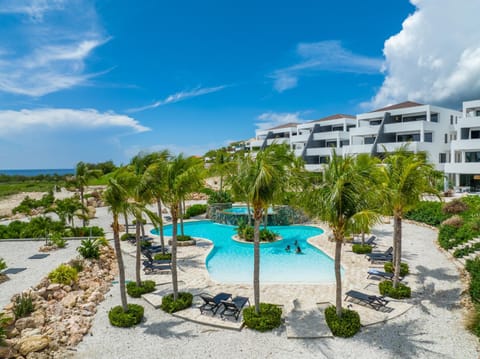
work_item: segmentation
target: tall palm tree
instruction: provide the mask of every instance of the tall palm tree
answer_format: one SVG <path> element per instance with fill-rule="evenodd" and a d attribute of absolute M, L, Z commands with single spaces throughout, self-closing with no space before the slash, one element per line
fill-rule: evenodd
<path fill-rule="evenodd" d="M 188 194 L 197 190 L 203 186 L 204 172 L 203 162 L 200 158 L 192 157 L 185 158 L 181 153 L 180 155 L 170 158 L 165 168 L 165 185 L 166 191 L 164 194 L 164 199 L 165 203 L 170 209 L 172 220 L 172 245 L 171 249 L 173 294 L 174 300 L 178 300 L 178 287 L 177 258 L 177 227 L 180 214 L 180 207 L 182 202 Z"/>
<path fill-rule="evenodd" d="M 107 206 L 109 206 L 109 210 L 112 214 L 113 218 L 112 227 L 113 231 L 114 243 L 119 273 L 119 281 L 121 302 L 124 312 L 128 312 L 128 306 L 125 287 L 125 269 L 120 244 L 120 240 L 119 235 L 120 231 L 118 218 L 120 214 L 124 212 L 125 208 L 125 204 L 128 200 L 128 193 L 114 178 L 110 178 L 106 189 L 103 194 L 103 198 Z"/>
<path fill-rule="evenodd" d="M 405 146 L 387 155 L 383 162 L 382 168 L 385 186 L 385 194 L 384 201 L 386 209 L 390 214 L 393 214 L 394 228 L 393 243 L 394 241 L 394 276 L 393 285 L 397 287 L 400 275 L 400 270 L 402 246 L 402 220 L 405 212 L 417 205 L 423 194 L 433 194 L 439 196 L 435 184 L 439 177 L 439 173 L 435 171 L 433 165 L 429 164 L 424 153 L 412 153 L 407 151 L 407 147 Z"/>
<path fill-rule="evenodd" d="M 220 186 L 219 190 L 223 192 L 224 179 L 228 174 L 233 165 L 233 162 L 230 154 L 226 151 L 227 150 L 223 148 L 213 152 L 213 162 L 210 167 L 209 171 L 212 175 L 220 177 Z"/>
<path fill-rule="evenodd" d="M 342 292 L 341 269 L 341 250 L 345 237 L 355 231 L 355 224 L 359 217 L 378 217 L 377 213 L 365 209 L 370 201 L 369 196 L 374 196 L 374 188 L 367 188 L 365 178 L 357 169 L 355 158 L 348 156 L 344 158 L 333 153 L 332 159 L 324 168 L 323 179 L 303 192 L 301 204 L 309 213 L 327 223 L 332 231 L 335 242 L 335 261 L 334 265 L 336 282 L 336 313 L 339 318 L 342 314 Z"/>
<path fill-rule="evenodd" d="M 74 178 L 74 182 L 76 186 L 80 193 L 80 197 L 83 208 L 82 209 L 82 213 L 83 217 L 82 219 L 84 228 L 86 225 L 86 216 L 84 196 L 85 187 L 87 186 L 90 179 L 99 177 L 103 173 L 99 170 L 95 169 L 90 169 L 87 164 L 83 162 L 79 162 L 76 166 L 76 169 Z"/>
<path fill-rule="evenodd" d="M 288 151 L 285 146 L 279 146 L 273 145 L 258 153 L 254 161 L 249 162 L 250 166 L 246 174 L 248 193 L 247 197 L 253 208 L 254 230 L 254 276 L 253 280 L 254 288 L 254 300 L 255 310 L 258 315 L 260 308 L 260 225 L 264 214 L 267 210 L 269 205 L 273 203 L 277 193 L 283 189 L 287 177 L 289 173 L 288 168 L 291 164 L 291 155 Z"/>

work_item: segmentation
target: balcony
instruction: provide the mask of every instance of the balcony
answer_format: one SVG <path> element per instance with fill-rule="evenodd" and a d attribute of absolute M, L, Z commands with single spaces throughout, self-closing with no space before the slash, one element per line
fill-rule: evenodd
<path fill-rule="evenodd" d="M 307 142 L 309 138 L 309 134 L 307 132 L 306 134 L 294 135 L 291 136 L 291 141 L 292 143 L 301 142 L 305 143 Z"/>
<path fill-rule="evenodd" d="M 465 118 L 460 118 L 459 117 L 458 122 L 455 126 L 456 129 L 463 128 L 473 128 L 480 127 L 480 116 L 468 116 Z"/>
<path fill-rule="evenodd" d="M 378 125 L 374 126 L 370 126 L 366 125 L 361 127 L 351 128 L 349 132 L 351 136 L 361 136 L 374 135 L 378 134 L 378 133 L 380 126 Z"/>
<path fill-rule="evenodd" d="M 259 147 L 261 147 L 263 145 L 264 141 L 263 139 L 261 140 L 254 140 L 250 142 L 250 147 L 254 148 Z"/>
<path fill-rule="evenodd" d="M 399 123 L 385 124 L 384 129 L 384 133 L 391 133 L 412 132 L 420 132 L 422 128 L 426 131 L 432 131 L 439 128 L 438 123 L 425 121 L 413 121 L 411 122 L 405 122 Z"/>
<path fill-rule="evenodd" d="M 451 142 L 451 149 L 455 151 L 465 151 L 469 150 L 476 151 L 480 151 L 480 139 L 471 139 L 467 140 L 455 140 Z"/>
<path fill-rule="evenodd" d="M 331 131 L 329 132 L 324 132 L 314 133 L 314 137 L 313 135 L 314 140 L 321 140 L 338 139 L 336 138 L 345 139 L 349 139 L 349 133 L 345 131 Z"/>
<path fill-rule="evenodd" d="M 341 149 L 340 148 L 332 147 L 324 147 L 322 148 L 307 148 L 306 155 L 309 156 L 330 156 L 332 155 L 332 151 L 334 150 L 339 154 L 341 153 Z"/>
<path fill-rule="evenodd" d="M 296 149 L 295 148 L 294 153 L 296 157 L 300 157 L 303 153 L 303 149 Z"/>
<path fill-rule="evenodd" d="M 445 163 L 444 166 L 444 171 L 447 173 L 471 174 L 480 174 L 480 162 L 472 162 L 468 163 Z"/>
<path fill-rule="evenodd" d="M 288 138 L 283 137 L 285 138 L 278 138 L 268 139 L 267 141 L 267 145 L 269 146 L 273 144 L 290 144 L 290 138 L 286 137 Z"/>
<path fill-rule="evenodd" d="M 342 149 L 344 154 L 354 154 L 367 153 L 371 153 L 373 145 L 371 144 L 366 144 L 362 145 L 356 145 L 344 146 Z"/>

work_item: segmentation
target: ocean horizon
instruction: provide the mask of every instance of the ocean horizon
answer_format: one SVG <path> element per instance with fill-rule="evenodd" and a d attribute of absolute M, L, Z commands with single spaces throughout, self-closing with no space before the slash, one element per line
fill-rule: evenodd
<path fill-rule="evenodd" d="M 41 175 L 60 175 L 60 176 L 72 174 L 73 176 L 75 173 L 75 169 L 71 168 L 72 169 L 67 169 L 62 169 L 0 169 L 0 175 L 18 176 L 22 176 L 31 177 Z"/>

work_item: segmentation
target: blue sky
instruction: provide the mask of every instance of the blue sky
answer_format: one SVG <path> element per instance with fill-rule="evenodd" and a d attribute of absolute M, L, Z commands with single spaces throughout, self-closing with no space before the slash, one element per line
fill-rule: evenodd
<path fill-rule="evenodd" d="M 80 160 L 95 162 L 109 160 L 124 164 L 141 149 L 149 151 L 168 148 L 177 153 L 200 154 L 234 140 L 252 138 L 257 127 L 266 127 L 290 121 L 310 120 L 337 113 L 357 114 L 386 104 L 408 99 L 458 107 L 463 99 L 480 97 L 479 73 L 480 38 L 474 26 L 476 21 L 472 16 L 472 25 L 464 25 L 465 18 L 480 11 L 476 0 L 438 0 L 294 1 L 147 1 L 101 0 L 95 1 L 39 0 L 0 0 L 0 168 L 72 168 Z M 452 24 L 449 32 L 441 21 L 446 19 Z M 431 88 L 439 88 L 434 96 Z"/>

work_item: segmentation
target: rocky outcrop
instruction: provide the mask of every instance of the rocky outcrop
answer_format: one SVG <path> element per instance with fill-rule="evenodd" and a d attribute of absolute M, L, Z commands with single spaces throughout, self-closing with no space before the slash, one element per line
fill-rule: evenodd
<path fill-rule="evenodd" d="M 72 285 L 63 285 L 50 282 L 48 278 L 44 278 L 36 287 L 23 293 L 30 295 L 33 300 L 35 310 L 28 317 L 16 318 L 13 312 L 15 301 L 18 295 L 14 296 L 9 304 L 3 308 L 6 316 L 12 318 L 7 328 L 6 346 L 0 348 L 0 358 L 14 358 L 23 357 L 28 359 L 41 358 L 61 358 L 69 356 L 67 349 L 76 346 L 89 331 L 99 303 L 104 300 L 106 294 L 109 290 L 116 271 L 116 263 L 114 251 L 110 246 L 102 247 L 102 252 L 99 260 L 82 260 L 83 269 L 78 275 L 78 281 Z"/>

